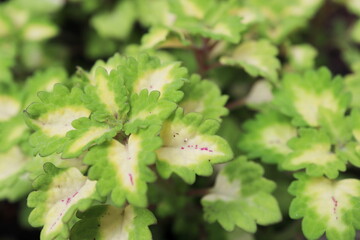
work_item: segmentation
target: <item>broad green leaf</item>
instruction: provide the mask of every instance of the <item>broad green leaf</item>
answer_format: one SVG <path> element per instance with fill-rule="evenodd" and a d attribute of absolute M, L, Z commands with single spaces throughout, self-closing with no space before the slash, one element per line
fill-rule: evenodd
<path fill-rule="evenodd" d="M 266 78 L 272 81 L 276 81 L 278 77 L 277 71 L 280 67 L 280 61 L 276 57 L 278 51 L 276 47 L 272 45 L 269 41 L 265 40 L 260 40 L 258 41 L 246 41 L 242 43 L 227 55 L 220 58 L 220 62 L 226 65 L 230 65 L 243 67 L 247 73 L 254 77 L 261 76 Z"/>
<path fill-rule="evenodd" d="M 245 29 L 245 25 L 242 24 L 242 20 L 239 16 L 232 14 L 235 3 L 230 1 L 226 2 L 207 1 L 199 0 L 201 1 L 176 0 L 174 1 L 170 1 L 171 10 L 175 15 L 172 22 L 173 26 L 166 24 L 172 31 L 184 36 L 186 38 L 188 34 L 195 35 L 199 35 L 205 38 L 216 40 L 224 40 L 233 43 L 238 43 L 240 39 L 240 33 Z"/>
<path fill-rule="evenodd" d="M 84 211 L 90 207 L 95 201 L 100 199 L 96 191 L 96 182 L 90 180 L 81 174 L 79 170 L 75 168 L 59 169 L 50 163 L 45 163 L 44 168 L 45 174 L 37 178 L 33 183 L 34 187 L 37 191 L 32 192 L 28 197 L 28 206 L 34 208 L 29 217 L 30 224 L 34 227 L 38 227 L 43 226 L 40 237 L 41 240 L 62 239 L 68 239 L 71 226 L 74 224 L 73 219 L 76 211 Z"/>
<path fill-rule="evenodd" d="M 102 67 L 97 67 L 95 71 L 94 80 L 94 85 L 90 85 L 86 86 L 85 91 L 86 94 L 85 101 L 87 105 L 93 112 L 93 118 L 100 121 L 106 121 L 104 120 L 114 121 L 116 125 L 117 123 L 123 121 L 126 115 L 129 110 L 128 101 L 128 94 L 124 84 L 124 81 L 120 75 L 118 71 L 108 71 Z"/>
<path fill-rule="evenodd" d="M 176 26 L 179 27 L 192 34 L 199 35 L 203 36 L 203 37 L 212 39 L 217 40 L 225 40 L 232 43 L 238 43 L 240 40 L 240 33 L 246 28 L 241 22 L 241 18 L 234 16 L 225 15 L 220 19 L 213 20 L 209 22 L 192 19 L 188 19 L 180 20 L 176 22 Z"/>
<path fill-rule="evenodd" d="M 306 71 L 303 75 L 293 74 L 289 74 L 285 75 L 280 88 L 276 94 L 274 100 L 277 107 L 285 114 L 293 117 L 293 123 L 300 126 L 309 126 L 316 127 L 320 125 L 321 109 L 325 109 L 331 112 L 343 115 L 346 109 L 350 99 L 350 95 L 344 92 L 343 88 L 342 78 L 336 77 L 333 81 L 331 78 L 331 73 L 324 67 L 314 71 Z"/>
<path fill-rule="evenodd" d="M 169 29 L 162 27 L 154 27 L 150 29 L 148 34 L 146 34 L 143 36 L 141 41 L 142 43 L 141 47 L 144 49 L 154 48 L 155 47 L 164 42 L 169 34 Z"/>
<path fill-rule="evenodd" d="M 250 23 L 257 23 L 257 34 L 264 35 L 268 38 L 277 43 L 280 43 L 287 39 L 286 37 L 297 29 L 305 27 L 309 21 L 325 1 L 321 0 L 314 0 L 310 1 L 306 0 L 295 0 L 291 1 L 275 0 L 265 2 L 262 0 L 244 0 L 242 6 L 242 12 L 241 17 L 247 18 Z"/>
<path fill-rule="evenodd" d="M 216 3 L 216 1 L 212 0 L 173 0 L 175 1 L 170 1 L 170 10 L 180 17 L 185 17 L 199 19 L 203 19 L 207 13 Z"/>
<path fill-rule="evenodd" d="M 55 36 L 57 35 L 59 30 L 58 30 L 57 26 L 48 20 L 44 19 L 32 19 L 26 23 L 22 30 L 21 37 L 26 41 L 33 41 L 35 42 L 42 41 Z"/>
<path fill-rule="evenodd" d="M 30 2 L 26 0 L 16 0 L 12 1 L 12 5 L 19 7 L 19 8 L 28 9 L 26 10 L 35 14 L 39 14 L 52 13 L 57 11 L 64 5 L 66 1 L 62 0 L 55 0 L 57 1 L 51 0 L 33 0 Z"/>
<path fill-rule="evenodd" d="M 177 107 L 176 103 L 163 99 L 159 99 L 160 95 L 159 91 L 153 91 L 149 92 L 145 89 L 138 94 L 132 94 L 130 102 L 131 109 L 129 113 L 127 122 L 124 126 L 125 132 L 127 134 L 134 133 L 140 128 L 145 128 L 152 125 L 161 125 L 174 111 Z"/>
<path fill-rule="evenodd" d="M 205 119 L 214 119 L 220 121 L 222 117 L 228 115 L 228 110 L 224 106 L 227 101 L 228 97 L 225 95 L 221 95 L 221 91 L 217 85 L 207 80 L 201 80 L 200 76 L 194 74 L 190 79 L 190 81 L 185 83 L 181 90 L 184 92 L 184 98 L 179 102 L 179 106 L 184 109 L 185 114 L 192 112 L 197 112 L 202 114 Z"/>
<path fill-rule="evenodd" d="M 94 121 L 87 118 L 80 118 L 73 121 L 72 125 L 75 129 L 68 132 L 67 136 L 69 140 L 64 146 L 62 157 L 67 158 L 72 158 L 77 157 L 83 153 L 87 149 L 94 145 L 98 145 L 115 137 L 117 133 L 121 130 L 122 126 L 120 123 L 116 126 L 112 127 L 107 124 Z"/>
<path fill-rule="evenodd" d="M 231 159 L 233 155 L 231 148 L 225 140 L 218 136 L 214 135 L 219 127 L 219 123 L 211 119 L 204 120 L 201 114 L 195 113 L 191 113 L 184 115 L 183 111 L 180 107 L 175 113 L 172 118 L 168 120 L 163 124 L 160 135 L 163 141 L 163 146 L 156 151 L 158 159 L 157 164 L 157 168 L 161 177 L 168 178 L 173 171 L 188 183 L 194 183 L 196 174 L 203 176 L 210 176 L 213 170 L 211 165 L 215 164 L 225 162 Z"/>
<path fill-rule="evenodd" d="M 287 155 L 293 151 L 287 145 L 289 140 L 297 136 L 297 129 L 290 124 L 290 119 L 283 115 L 274 111 L 257 114 L 255 120 L 248 120 L 243 126 L 246 132 L 242 134 L 238 145 L 241 150 L 247 153 L 250 158 L 260 158 L 267 163 L 279 163 L 283 162 Z"/>
<path fill-rule="evenodd" d="M 43 156 L 49 155 L 55 152 L 61 152 L 68 139 L 67 139 L 66 134 L 73 129 L 72 122 L 77 119 L 84 117 L 89 117 L 91 112 L 85 105 L 82 100 L 84 94 L 80 89 L 75 87 L 71 90 L 60 84 L 55 84 L 53 92 L 40 92 L 38 95 L 41 101 L 32 104 L 26 109 L 25 113 L 27 124 L 35 131 L 30 138 L 30 143 L 34 149 L 34 154 L 39 153 Z"/>
<path fill-rule="evenodd" d="M 92 147 L 85 157 L 84 162 L 92 166 L 89 171 L 89 178 L 98 180 L 97 189 L 100 195 L 104 196 L 111 195 L 111 199 L 115 205 L 122 206 L 126 200 L 132 205 L 142 207 L 146 206 L 147 202 L 146 194 L 147 188 L 147 182 L 151 182 L 155 180 L 155 175 L 148 167 L 148 165 L 155 163 L 155 155 L 154 151 L 161 146 L 161 141 L 158 136 L 159 126 L 151 126 L 150 128 L 142 130 L 125 138 L 121 142 L 115 139 L 98 146 Z"/>
<path fill-rule="evenodd" d="M 27 177 L 25 172 L 26 166 L 31 158 L 25 155 L 18 146 L 14 146 L 8 150 L 4 152 L 0 152 L 0 199 L 7 199 L 13 201 L 17 200 L 27 194 L 31 189 L 31 184 Z"/>
<path fill-rule="evenodd" d="M 261 110 L 264 106 L 271 102 L 273 98 L 272 90 L 272 86 L 271 83 L 265 80 L 258 80 L 253 84 L 244 101 L 248 107 Z"/>
<path fill-rule="evenodd" d="M 133 24 L 135 20 L 136 15 L 136 11 L 133 2 L 129 0 L 125 0 L 120 2 L 115 6 L 111 12 L 106 12 L 100 13 L 94 16 L 91 20 L 91 24 L 99 34 L 101 36 L 105 38 L 109 38 L 120 39 L 122 40 L 127 38 L 131 32 Z"/>
<path fill-rule="evenodd" d="M 210 223 L 218 221 L 225 230 L 231 231 L 237 226 L 249 232 L 255 232 L 257 228 L 256 224 L 263 225 L 268 225 L 280 221 L 282 217 L 280 211 L 277 201 L 270 193 L 274 190 L 275 186 L 274 182 L 268 180 L 262 177 L 264 172 L 261 166 L 252 162 L 248 162 L 245 158 L 241 157 L 225 165 L 216 178 L 215 186 L 208 191 L 210 192 L 201 199 L 201 203 L 204 209 L 205 219 Z"/>
<path fill-rule="evenodd" d="M 135 0 L 136 7 L 138 20 L 139 20 L 142 25 L 147 27 L 152 26 L 171 26 L 173 23 L 175 19 L 174 18 L 174 14 L 169 11 L 169 3 L 171 3 L 167 0 L 155 0 L 151 1 L 145 0 Z M 156 14 L 149 14 L 149 12 L 156 12 Z"/>
<path fill-rule="evenodd" d="M 290 185 L 289 191 L 295 198 L 292 202 L 290 208 L 290 218 L 297 219 L 303 218 L 302 225 L 303 232 L 308 239 L 318 239 L 325 233 L 328 240 L 348 240 L 355 239 L 355 229 L 360 229 L 360 213 L 359 209 L 360 195 L 360 181 L 356 179 L 330 180 L 323 177 L 310 177 L 304 174 L 295 174 L 297 180 Z"/>
<path fill-rule="evenodd" d="M 293 151 L 293 152 L 289 154 L 287 158 L 283 161 L 282 166 L 284 169 L 294 171 L 305 168 L 308 175 L 313 176 L 319 176 L 323 175 L 323 174 L 332 179 L 338 177 L 339 171 L 346 171 L 346 163 L 343 159 L 338 157 L 331 149 L 331 141 L 329 137 L 324 130 L 308 129 L 299 129 L 299 137 L 291 139 L 288 144 Z"/>
<path fill-rule="evenodd" d="M 183 93 L 179 90 L 182 86 L 188 71 L 185 68 L 181 67 L 179 62 L 163 64 L 160 63 L 159 59 L 145 55 L 140 55 L 137 59 L 129 58 L 127 64 L 120 67 L 119 70 L 124 73 L 125 83 L 131 93 L 135 93 L 139 94 L 143 89 L 147 89 L 149 92 L 154 91 L 160 91 L 160 99 L 170 100 L 168 101 L 178 102 L 183 97 Z"/>
<path fill-rule="evenodd" d="M 79 213 L 78 216 L 81 220 L 74 225 L 71 234 L 71 239 L 76 240 L 91 240 L 95 239 L 99 240 L 118 239 L 136 240 L 140 239 L 145 240 L 151 240 L 152 238 L 151 233 L 148 226 L 156 223 L 156 219 L 152 213 L 147 209 L 135 207 L 128 205 L 121 208 L 109 205 L 99 205 L 92 208 L 83 213 Z"/>

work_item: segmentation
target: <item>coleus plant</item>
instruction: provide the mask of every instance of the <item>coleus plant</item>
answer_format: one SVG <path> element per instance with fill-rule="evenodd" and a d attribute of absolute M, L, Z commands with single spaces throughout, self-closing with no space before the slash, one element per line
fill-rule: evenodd
<path fill-rule="evenodd" d="M 210 99 L 204 89 L 217 87 L 194 75 L 189 79 L 186 70 L 177 63 L 163 64 L 156 58 L 144 54 L 132 59 L 116 55 L 105 63 L 99 60 L 89 72 L 80 69 L 76 86 L 69 88 L 62 84 L 55 84 L 51 92 L 38 92 L 39 101 L 33 103 L 24 111 L 26 122 L 34 131 L 28 139 L 34 154 L 49 161 L 44 165 L 45 174 L 37 177 L 33 185 L 36 190 L 28 196 L 28 205 L 35 208 L 28 219 L 33 226 L 42 226 L 41 239 L 68 239 L 72 226 L 75 239 L 109 239 L 111 235 L 116 238 L 137 239 L 143 233 L 142 237 L 151 238 L 147 226 L 156 222 L 152 213 L 147 210 L 147 184 L 156 180 L 157 174 L 166 179 L 174 173 L 190 184 L 194 183 L 196 175 L 209 176 L 213 171 L 212 165 L 232 160 L 233 153 L 227 142 L 215 134 L 219 127 L 219 118 L 227 112 L 218 104 L 220 111 L 216 112 L 207 109 L 214 107 L 207 103 L 220 101 L 223 105 L 226 99 L 214 90 Z M 57 166 L 61 161 L 55 161 L 48 156 L 61 156 L 61 159 L 79 159 L 88 166 L 84 169 L 82 165 L 67 167 Z M 80 231 L 89 224 L 96 224 L 97 230 L 92 232 Z M 194 101 L 188 94 L 195 91 L 198 92 Z M 111 227 L 104 223 L 114 221 L 118 223 Z M 276 208 L 276 201 L 271 206 Z"/>
<path fill-rule="evenodd" d="M 352 74 L 335 78 L 326 67 L 315 70 L 317 49 L 305 40 L 303 44 L 293 32 L 304 27 L 325 1 L 203 0 L 121 0 L 106 4 L 97 0 L 81 1 L 14 0 L 0 3 L 0 198 L 15 202 L 25 197 L 31 210 L 28 222 L 34 227 L 41 227 L 40 239 L 168 239 L 166 227 L 183 239 L 237 239 L 253 239 L 259 225 L 264 226 L 279 222 L 288 214 L 293 219 L 302 219 L 302 231 L 307 239 L 316 239 L 325 234 L 328 239 L 354 239 L 358 230 L 360 186 L 353 169 L 359 166 L 359 69 L 360 55 L 356 46 L 359 41 L 359 20 L 352 26 L 351 34 L 340 30 L 334 38 Z M 113 55 L 109 60 L 96 62 L 89 71 L 85 66 L 69 77 L 63 67 L 48 67 L 28 77 L 33 70 L 51 65 L 67 65 L 67 50 L 58 44 L 65 35 L 63 26 L 68 4 L 76 6 L 76 15 L 84 35 L 84 54 L 91 59 Z M 359 15 L 359 4 L 354 0 L 333 0 L 343 5 L 351 12 Z M 285 182 L 268 180 L 276 170 L 267 164 L 275 164 L 279 175 L 296 178 Z M 243 105 L 259 113 L 243 115 L 232 110 Z M 290 206 L 283 204 L 287 189 L 293 197 Z M 293 238 L 267 233 L 266 238 L 286 239 Z M 233 98 L 245 97 L 227 104 L 227 92 Z M 60 38 L 47 41 L 60 33 Z M 140 25 L 147 33 L 137 30 Z"/>

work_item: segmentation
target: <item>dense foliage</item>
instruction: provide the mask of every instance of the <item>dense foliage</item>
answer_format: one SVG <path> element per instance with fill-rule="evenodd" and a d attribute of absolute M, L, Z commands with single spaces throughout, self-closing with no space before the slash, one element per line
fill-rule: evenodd
<path fill-rule="evenodd" d="M 347 240 L 355 239 L 360 228 L 360 2 L 356 0 L 130 0 L 10 0 L 0 2 L 0 200 L 0 211 L 6 213 L 8 206 L 16 206 L 21 228 L 40 227 L 35 239 L 49 240 L 124 239 L 137 240 L 160 239 L 312 239 Z M 0 238 L 21 238 L 9 228 L 0 234 Z M 1 218 L 2 227 L 8 219 Z"/>

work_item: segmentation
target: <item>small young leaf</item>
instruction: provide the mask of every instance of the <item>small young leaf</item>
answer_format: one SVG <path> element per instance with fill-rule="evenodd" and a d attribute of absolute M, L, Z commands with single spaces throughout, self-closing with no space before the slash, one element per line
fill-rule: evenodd
<path fill-rule="evenodd" d="M 130 92 L 139 94 L 143 89 L 147 89 L 149 92 L 154 91 L 160 91 L 160 99 L 164 99 L 169 101 L 178 102 L 183 97 L 183 93 L 179 90 L 182 86 L 187 73 L 187 69 L 180 67 L 180 63 L 176 62 L 175 63 L 161 64 L 159 59 L 145 55 L 140 55 L 137 59 L 129 58 L 127 64 L 120 67 L 118 71 L 123 72 L 126 86 Z"/>
<path fill-rule="evenodd" d="M 140 128 L 145 128 L 152 125 L 161 125 L 165 119 L 166 119 L 173 113 L 177 106 L 175 103 L 164 99 L 159 99 L 160 95 L 159 91 L 152 91 L 149 93 L 146 88 L 138 94 L 133 94 L 130 101 L 131 109 L 129 113 L 128 121 L 124 127 L 126 134 L 134 133 Z"/>
<path fill-rule="evenodd" d="M 221 95 L 221 91 L 217 85 L 207 80 L 201 80 L 200 76 L 196 75 L 192 75 L 189 82 L 185 83 L 181 90 L 184 92 L 184 98 L 179 102 L 179 106 L 184 109 L 185 114 L 192 112 L 197 112 L 202 114 L 205 119 L 214 119 L 220 121 L 222 116 L 226 116 L 228 113 L 228 109 L 224 107 L 225 104 L 228 98 L 226 95 Z"/>
<path fill-rule="evenodd" d="M 110 120 L 111 121 L 120 121 L 125 119 L 126 115 L 129 110 L 128 99 L 128 93 L 125 87 L 123 78 L 118 71 L 112 71 L 108 72 L 105 68 L 101 67 L 96 67 L 93 80 L 93 85 L 88 85 L 85 89 L 85 101 L 88 107 L 92 110 L 94 119 L 100 121 Z"/>

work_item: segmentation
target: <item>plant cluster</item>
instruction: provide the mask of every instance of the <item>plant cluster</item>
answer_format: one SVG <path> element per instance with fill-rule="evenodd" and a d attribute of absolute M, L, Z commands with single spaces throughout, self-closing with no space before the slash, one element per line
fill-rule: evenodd
<path fill-rule="evenodd" d="M 308 239 L 317 239 L 325 235 L 329 240 L 354 239 L 360 227 L 360 182 L 357 169 L 360 165 L 360 69 L 360 4 L 355 0 L 297 0 L 293 1 L 275 0 L 119 0 L 115 1 L 83 0 L 11 0 L 0 3 L 0 199 L 14 202 L 26 199 L 27 205 L 21 211 L 32 227 L 41 227 L 40 240 L 133 239 L 294 239 L 302 233 Z M 340 51 L 343 76 L 334 76 L 335 68 L 325 50 L 328 38 L 323 34 L 334 34 L 330 46 Z M 330 23 L 336 27 L 327 29 L 325 19 L 334 15 L 338 18 Z"/>

